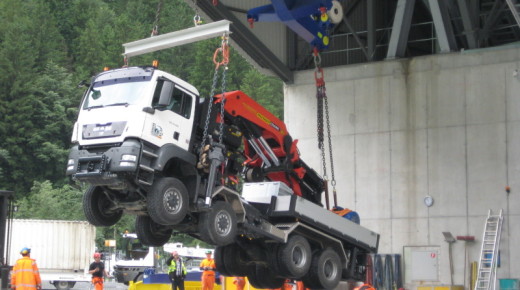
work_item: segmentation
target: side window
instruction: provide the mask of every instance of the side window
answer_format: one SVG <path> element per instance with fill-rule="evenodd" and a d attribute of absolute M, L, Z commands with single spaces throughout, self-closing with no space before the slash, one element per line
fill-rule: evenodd
<path fill-rule="evenodd" d="M 192 101 L 193 97 L 177 87 L 174 90 L 174 95 L 173 99 L 176 99 L 180 101 L 171 109 L 175 112 L 188 119 L 191 117 L 191 112 L 193 100 Z"/>
<path fill-rule="evenodd" d="M 178 87 L 174 87 L 171 93 L 171 96 L 169 104 L 165 106 L 160 106 L 159 101 L 163 90 L 168 90 L 170 86 L 164 84 L 167 82 L 173 84 L 166 80 L 158 80 L 157 86 L 156 86 L 152 102 L 152 107 L 161 110 L 169 110 L 184 117 L 188 119 L 191 117 L 192 99 L 193 97 L 182 90 Z"/>

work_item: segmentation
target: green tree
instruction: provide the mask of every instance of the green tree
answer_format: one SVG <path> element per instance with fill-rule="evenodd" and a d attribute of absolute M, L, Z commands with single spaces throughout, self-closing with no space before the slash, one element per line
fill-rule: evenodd
<path fill-rule="evenodd" d="M 250 96 L 272 113 L 279 118 L 283 120 L 283 82 L 275 77 L 267 76 L 260 73 L 255 69 L 251 67 L 244 75 L 243 81 L 240 89 Z"/>
<path fill-rule="evenodd" d="M 34 180 L 47 175 L 46 169 L 32 159 L 35 152 L 33 134 L 38 133 L 40 124 L 46 123 L 39 118 L 37 91 L 37 81 L 45 72 L 48 63 L 62 64 L 65 59 L 63 51 L 63 39 L 56 28 L 56 24 L 47 6 L 39 1 L 32 1 L 22 2 L 7 0 L 0 3 L 0 116 L 0 123 L 2 138 L 0 138 L 0 147 L 7 151 L 10 157 L 5 163 L 4 172 L 0 185 L 5 188 L 14 189 L 16 193 L 27 193 Z M 50 144 L 38 144 L 51 149 Z M 55 171 L 50 174 L 55 178 Z"/>
<path fill-rule="evenodd" d="M 16 218 L 35 219 L 75 220 L 85 220 L 82 208 L 82 192 L 79 190 L 69 185 L 64 185 L 61 187 L 54 187 L 51 181 L 46 180 L 42 182 L 35 182 L 31 190 L 30 195 L 15 202 L 18 206 L 18 211 L 15 215 Z"/>

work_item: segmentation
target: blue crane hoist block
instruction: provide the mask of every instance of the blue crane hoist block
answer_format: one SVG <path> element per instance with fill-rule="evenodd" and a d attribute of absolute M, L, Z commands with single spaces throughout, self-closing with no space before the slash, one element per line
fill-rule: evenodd
<path fill-rule="evenodd" d="M 253 22 L 282 22 L 297 34 L 313 46 L 321 50 L 327 48 L 329 44 L 329 31 L 332 25 L 326 12 L 330 10 L 332 6 L 332 0 L 271 0 L 271 4 L 250 9 L 247 14 L 248 21 Z"/>

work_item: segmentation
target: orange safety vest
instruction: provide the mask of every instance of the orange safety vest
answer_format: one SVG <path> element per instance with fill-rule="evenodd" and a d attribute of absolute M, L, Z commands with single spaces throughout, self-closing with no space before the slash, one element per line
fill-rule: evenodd
<path fill-rule="evenodd" d="M 202 286 L 202 290 L 212 290 L 215 282 L 215 271 L 211 270 L 204 270 L 201 278 Z M 200 267 L 203 268 L 208 267 L 214 269 L 216 268 L 216 265 L 213 259 L 209 259 L 205 258 L 200 264 Z"/>
<path fill-rule="evenodd" d="M 208 267 L 214 269 L 216 268 L 216 265 L 213 259 L 205 259 L 200 263 L 200 267 L 203 268 Z M 214 276 L 215 272 L 212 270 L 204 270 L 203 274 L 208 274 L 206 275 L 213 274 Z"/>
<path fill-rule="evenodd" d="M 13 289 L 20 290 L 30 290 L 41 289 L 42 284 L 41 279 L 37 265 L 35 260 L 27 256 L 25 256 L 19 259 L 13 267 L 11 275 L 11 284 Z"/>

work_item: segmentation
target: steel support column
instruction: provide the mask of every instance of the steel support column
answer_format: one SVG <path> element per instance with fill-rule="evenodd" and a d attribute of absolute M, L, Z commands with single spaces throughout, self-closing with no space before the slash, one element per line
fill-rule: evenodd
<path fill-rule="evenodd" d="M 368 61 L 372 61 L 374 57 L 376 46 L 376 36 L 375 13 L 375 0 L 367 0 L 367 43 L 368 47 L 367 56 Z"/>
<path fill-rule="evenodd" d="M 411 24 L 412 16 L 414 8 L 415 0 L 398 0 L 390 39 L 388 49 L 387 55 L 387 59 L 392 59 L 398 57 L 404 57 L 408 39 Z"/>
<path fill-rule="evenodd" d="M 515 19 L 515 20 L 520 27 L 520 16 L 518 10 L 516 6 L 518 4 L 516 0 L 506 0 L 507 3 Z"/>
<path fill-rule="evenodd" d="M 353 27 L 348 20 L 346 16 L 343 16 L 343 21 L 345 24 L 349 32 L 350 31 L 356 42 L 359 46 L 360 48 L 363 52 L 367 60 L 369 59 L 369 55 L 366 48 L 365 49 L 365 44 L 362 42 L 357 33 L 357 31 L 355 31 Z"/>
<path fill-rule="evenodd" d="M 460 12 L 464 28 L 464 34 L 466 38 L 468 45 L 469 48 L 472 49 L 477 48 L 477 44 L 476 29 L 475 23 L 472 20 L 471 14 L 467 3 L 466 0 L 457 0 L 458 4 L 459 12 Z"/>
<path fill-rule="evenodd" d="M 448 52 L 457 50 L 457 47 L 448 11 L 444 2 L 444 0 L 429 0 L 429 4 L 434 24 L 438 42 L 440 47 L 441 52 Z"/>

